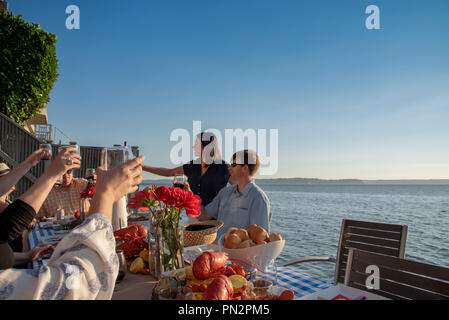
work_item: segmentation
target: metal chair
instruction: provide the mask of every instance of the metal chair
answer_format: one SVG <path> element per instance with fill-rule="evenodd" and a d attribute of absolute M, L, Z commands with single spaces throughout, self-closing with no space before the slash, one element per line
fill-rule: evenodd
<path fill-rule="evenodd" d="M 369 286 L 374 278 L 368 279 L 366 278 L 378 276 L 378 288 L 371 289 L 370 292 L 395 300 L 445 300 L 449 299 L 449 268 L 442 267 L 399 258 L 369 252 L 365 252 L 355 249 L 349 249 L 348 265 L 345 278 L 345 285 L 367 291 L 367 279 Z M 368 266 L 374 266 L 378 267 L 379 274 L 371 273 L 366 273 Z"/>
<path fill-rule="evenodd" d="M 395 257 L 404 258 L 405 252 L 405 247 L 408 228 L 406 225 L 399 225 L 379 223 L 351 220 L 343 219 L 342 221 L 338 249 L 336 258 L 330 257 L 309 257 L 302 259 L 288 262 L 283 266 L 288 266 L 304 262 L 321 261 L 336 263 L 334 275 L 334 284 L 343 283 L 346 271 L 347 259 L 350 248 L 355 248 L 369 252 L 373 252 Z"/>

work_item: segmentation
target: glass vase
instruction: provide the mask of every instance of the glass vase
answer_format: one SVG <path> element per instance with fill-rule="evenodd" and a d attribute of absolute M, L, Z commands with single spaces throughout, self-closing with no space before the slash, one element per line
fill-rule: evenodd
<path fill-rule="evenodd" d="M 183 233 L 178 220 L 177 222 L 170 224 L 156 224 L 154 220 L 150 218 L 149 239 L 149 264 L 150 274 L 158 280 L 162 278 L 162 273 L 182 268 L 184 267 L 183 248 Z"/>
<path fill-rule="evenodd" d="M 182 228 L 180 228 L 179 223 L 176 223 L 167 227 L 161 226 L 161 263 L 163 272 L 179 269 L 184 267 L 183 250 L 183 235 Z"/>
<path fill-rule="evenodd" d="M 79 202 L 80 220 L 83 221 L 84 221 L 88 214 L 91 204 L 92 198 L 81 198 Z"/>

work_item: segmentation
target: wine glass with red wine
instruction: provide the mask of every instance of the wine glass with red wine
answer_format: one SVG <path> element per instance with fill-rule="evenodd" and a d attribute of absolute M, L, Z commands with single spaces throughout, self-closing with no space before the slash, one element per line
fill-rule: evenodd
<path fill-rule="evenodd" d="M 45 153 L 42 157 L 41 160 L 51 160 L 52 154 L 52 148 L 51 144 L 45 143 L 43 143 L 39 145 L 39 149 L 41 149 L 45 151 Z"/>
<path fill-rule="evenodd" d="M 184 182 L 186 181 L 185 176 L 181 174 L 178 174 L 174 176 L 173 181 L 173 186 L 176 187 L 183 189 L 184 187 Z"/>

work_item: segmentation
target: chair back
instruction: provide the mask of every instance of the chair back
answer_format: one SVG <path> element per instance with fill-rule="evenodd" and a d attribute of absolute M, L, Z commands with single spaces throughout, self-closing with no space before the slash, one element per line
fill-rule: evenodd
<path fill-rule="evenodd" d="M 405 247 L 408 227 L 405 225 L 399 225 L 379 223 L 351 220 L 343 219 L 341 229 L 335 268 L 334 279 L 335 284 L 344 282 L 346 272 L 347 260 L 349 252 L 349 248 L 355 248 L 360 250 L 382 254 L 395 257 L 404 258 L 405 254 Z"/>
<path fill-rule="evenodd" d="M 368 291 L 391 299 L 400 300 L 434 300 L 449 299 L 449 268 L 426 264 L 410 260 L 373 253 L 365 252 L 355 249 L 350 249 L 349 253 L 347 273 L 345 279 L 345 285 L 367 291 L 367 281 L 370 286 L 376 283 L 375 274 L 370 269 L 366 274 L 368 266 L 376 266 L 378 269 L 378 287 Z"/>

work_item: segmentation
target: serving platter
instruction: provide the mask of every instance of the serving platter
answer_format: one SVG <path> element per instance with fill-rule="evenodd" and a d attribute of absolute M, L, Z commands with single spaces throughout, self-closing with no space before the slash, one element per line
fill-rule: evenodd
<path fill-rule="evenodd" d="M 292 290 L 285 287 L 277 285 L 273 285 L 270 289 L 271 294 L 275 295 L 279 295 L 285 290 Z M 167 271 L 168 272 L 164 272 L 161 274 L 165 277 L 170 277 L 176 270 L 176 274 L 178 272 L 185 272 L 187 268 L 191 268 L 189 267 L 186 267 L 175 270 Z M 249 275 L 246 277 L 248 281 L 248 285 L 250 282 Z M 298 300 L 301 298 L 299 298 L 295 295 L 295 296 L 294 300 Z M 201 282 L 201 280 L 197 280 L 200 282 Z M 179 279 L 177 280 L 181 280 L 183 279 Z"/>

